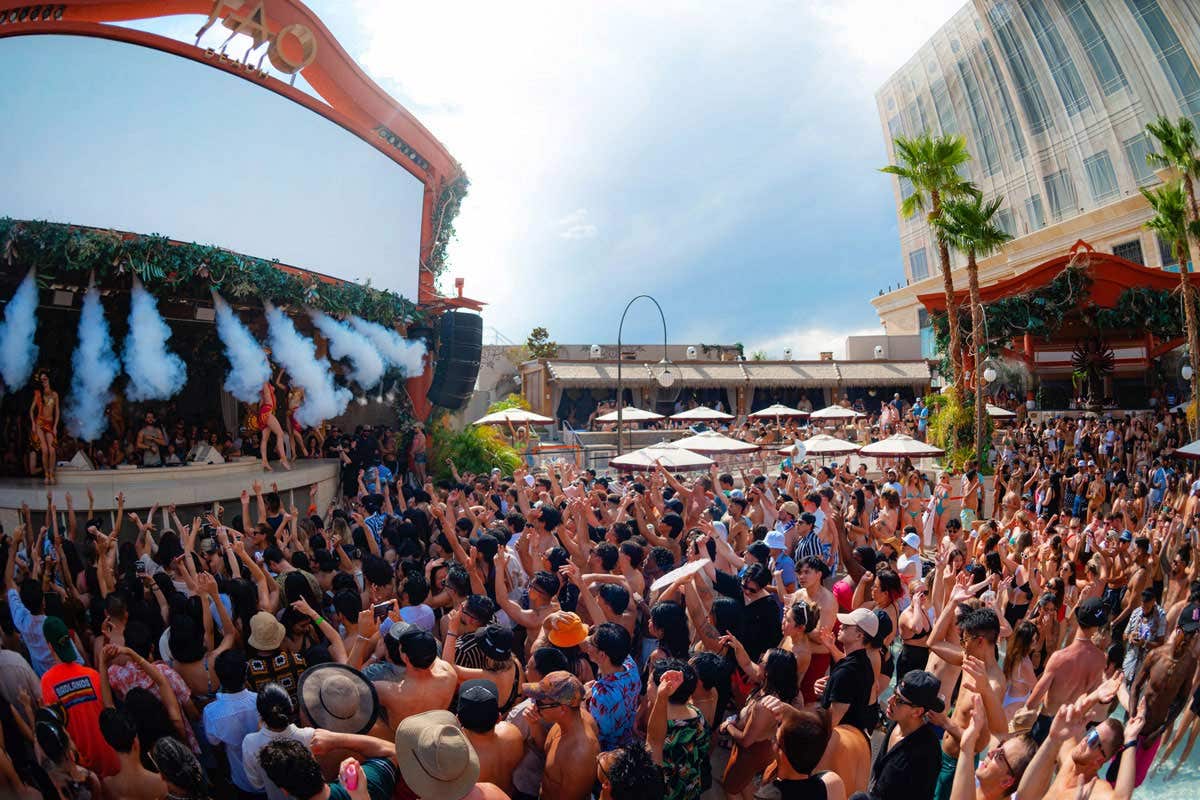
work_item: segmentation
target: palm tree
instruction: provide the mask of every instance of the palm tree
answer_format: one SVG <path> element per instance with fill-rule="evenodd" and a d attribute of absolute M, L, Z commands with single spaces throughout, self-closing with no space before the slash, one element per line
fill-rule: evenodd
<path fill-rule="evenodd" d="M 1160 239 L 1170 244 L 1172 253 L 1179 263 L 1181 290 L 1185 312 L 1186 329 L 1192 374 L 1191 389 L 1193 399 L 1200 397 L 1200 334 L 1198 330 L 1194 304 L 1194 289 L 1188 277 L 1188 233 L 1187 212 L 1188 200 L 1183 181 L 1172 181 L 1157 190 L 1140 190 L 1155 212 L 1155 216 L 1145 223 L 1145 227 L 1156 232 Z"/>
<path fill-rule="evenodd" d="M 912 183 L 912 192 L 901 204 L 901 215 L 910 217 L 928 206 L 927 221 L 934 227 L 938 246 L 939 263 L 943 279 L 949 334 L 950 361 L 957 390 L 961 398 L 963 383 L 959 323 L 955 307 L 953 281 L 950 264 L 948 243 L 936 223 L 943 216 L 943 202 L 976 193 L 975 185 L 962 178 L 957 169 L 971 159 L 964 136 L 944 134 L 936 136 L 926 132 L 911 138 L 901 136 L 894 139 L 894 147 L 899 164 L 886 166 L 882 171 Z"/>
<path fill-rule="evenodd" d="M 966 255 L 972 325 L 972 346 L 974 355 L 975 417 L 974 435 L 976 457 L 983 463 L 984 400 L 983 377 L 987 348 L 984 333 L 983 311 L 980 299 L 977 258 L 987 257 L 1013 238 L 992 221 L 1004 199 L 1000 196 L 986 203 L 979 194 L 967 198 L 947 201 L 942 208 L 942 215 L 935 223 L 941 239 Z"/>
<path fill-rule="evenodd" d="M 1194 124 L 1189 118 L 1181 117 L 1174 125 L 1166 116 L 1161 116 L 1147 126 L 1147 131 L 1158 140 L 1162 153 L 1147 153 L 1147 164 L 1157 168 L 1165 168 L 1177 173 L 1186 202 L 1183 206 L 1182 238 L 1171 238 L 1173 249 L 1180 240 L 1186 246 L 1175 253 L 1179 261 L 1192 371 L 1192 397 L 1194 402 L 1200 401 L 1197 390 L 1198 357 L 1193 297 L 1193 291 L 1188 274 L 1188 261 L 1200 265 L 1200 244 L 1197 240 L 1197 233 L 1200 229 L 1200 210 L 1197 206 L 1194 179 L 1200 178 L 1200 161 Z M 1160 208 L 1151 200 L 1157 213 Z M 1200 413 L 1196 419 L 1200 424 Z"/>

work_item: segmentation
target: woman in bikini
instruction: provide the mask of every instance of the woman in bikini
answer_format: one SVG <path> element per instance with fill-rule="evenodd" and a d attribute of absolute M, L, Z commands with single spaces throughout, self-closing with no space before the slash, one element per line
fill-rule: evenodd
<path fill-rule="evenodd" d="M 276 402 L 274 387 L 271 381 L 264 381 L 260 390 L 260 398 L 258 408 L 258 421 L 261 438 L 261 459 L 264 470 L 272 471 L 268 461 L 267 455 L 271 434 L 275 436 L 277 450 L 281 463 L 287 471 L 291 469 L 285 449 L 283 431 L 275 414 Z"/>
<path fill-rule="evenodd" d="M 44 483 L 49 485 L 57 482 L 56 467 L 57 432 L 60 419 L 59 395 L 52 389 L 48 372 L 44 371 L 39 373 L 30 412 L 30 416 L 41 457 L 44 473 Z"/>
<path fill-rule="evenodd" d="M 275 386 L 287 392 L 287 411 L 288 429 L 287 433 L 292 457 L 296 458 L 298 453 L 306 459 L 309 455 L 304 439 L 303 430 L 296 418 L 296 413 L 304 401 L 305 397 L 304 389 L 293 382 L 284 383 L 284 371 L 280 370 L 275 379 Z"/>
<path fill-rule="evenodd" d="M 925 491 L 925 478 L 917 469 L 910 469 L 906 475 L 904 483 L 904 493 L 903 500 L 906 514 L 909 518 L 907 524 L 921 530 L 920 522 L 927 498 Z"/>

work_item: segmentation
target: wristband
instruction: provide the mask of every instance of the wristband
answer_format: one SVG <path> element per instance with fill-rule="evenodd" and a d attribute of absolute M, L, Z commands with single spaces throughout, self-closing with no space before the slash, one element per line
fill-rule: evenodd
<path fill-rule="evenodd" d="M 319 614 L 313 618 L 313 622 L 318 626 L 323 625 L 325 621 L 323 617 Z"/>
<path fill-rule="evenodd" d="M 459 634 L 451 631 L 452 632 L 447 632 L 446 636 L 447 638 L 452 637 L 458 638 Z"/>
<path fill-rule="evenodd" d="M 1138 740 L 1137 739 L 1127 742 L 1125 742 L 1122 749 L 1125 750 L 1129 749 L 1134 748 L 1138 745 Z"/>

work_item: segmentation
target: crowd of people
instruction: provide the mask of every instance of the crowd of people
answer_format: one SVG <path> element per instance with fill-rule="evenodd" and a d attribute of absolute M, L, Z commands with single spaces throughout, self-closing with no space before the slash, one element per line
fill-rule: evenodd
<path fill-rule="evenodd" d="M 0 541 L 4 602 L 0 618 L 0 793 L 18 797 L 103 798 L 543 798 L 547 800 L 741 798 L 996 800 L 1000 798 L 1128 798 L 1153 769 L 1179 770 L 1200 734 L 1200 555 L 1195 552 L 1200 477 L 1170 455 L 1187 437 L 1183 420 L 1163 412 L 1138 418 L 1021 420 L 997 432 L 990 462 L 927 475 L 907 461 L 873 473 L 873 464 L 795 462 L 684 477 L 661 468 L 613 478 L 560 461 L 527 470 L 472 474 L 451 463 L 452 480 L 428 481 L 423 468 L 393 469 L 371 431 L 349 438 L 339 491 L 323 498 L 315 485 L 295 506 L 271 484 L 253 483 L 228 508 L 132 510 L 119 497 L 112 517 L 51 493 Z M 911 406 L 894 424 L 919 425 Z"/>

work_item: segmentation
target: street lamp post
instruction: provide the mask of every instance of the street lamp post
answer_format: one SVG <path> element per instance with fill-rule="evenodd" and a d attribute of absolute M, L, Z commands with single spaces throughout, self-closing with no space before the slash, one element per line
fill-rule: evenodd
<path fill-rule="evenodd" d="M 669 388 L 674 382 L 674 377 L 670 370 L 670 363 L 667 352 L 667 327 L 664 314 L 658 301 L 650 295 L 643 294 L 634 297 L 626 305 L 619 324 L 617 341 L 618 345 L 617 384 L 617 456 L 622 455 L 623 391 L 622 362 L 622 341 L 623 323 L 630 307 L 638 300 L 644 298 L 653 302 L 659 312 L 663 327 L 663 358 L 658 364 L 663 368 L 656 377 L 658 384 L 663 388 Z"/>

